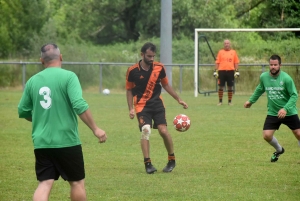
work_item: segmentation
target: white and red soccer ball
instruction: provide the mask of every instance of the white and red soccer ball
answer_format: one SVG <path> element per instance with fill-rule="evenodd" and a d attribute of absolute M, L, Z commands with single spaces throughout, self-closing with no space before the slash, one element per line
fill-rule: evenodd
<path fill-rule="evenodd" d="M 178 115 L 174 118 L 173 123 L 175 129 L 180 132 L 184 132 L 188 130 L 190 127 L 191 123 L 190 119 L 187 115 L 183 114 L 180 114 Z"/>

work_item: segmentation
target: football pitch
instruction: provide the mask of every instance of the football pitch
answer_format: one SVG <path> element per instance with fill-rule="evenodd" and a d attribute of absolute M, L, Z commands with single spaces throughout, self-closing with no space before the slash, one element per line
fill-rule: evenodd
<path fill-rule="evenodd" d="M 180 201 L 184 200 L 237 201 L 264 201 L 269 200 L 288 201 L 299 200 L 300 194 L 300 149 L 297 141 L 289 129 L 283 125 L 275 134 L 281 145 L 285 148 L 285 152 L 276 163 L 271 163 L 270 158 L 274 150 L 262 137 L 262 127 L 267 112 L 266 99 L 264 95 L 249 109 L 243 108 L 243 104 L 251 95 L 233 95 L 233 106 L 228 106 L 225 101 L 222 106 L 217 106 L 218 98 L 216 93 L 209 96 L 199 95 L 196 99 L 191 91 L 181 94 L 182 99 L 188 103 L 189 109 L 185 110 L 168 94 L 162 94 L 165 103 L 169 130 L 173 138 L 177 165 L 172 173 L 163 173 L 162 169 L 167 164 L 167 153 L 164 147 L 162 139 L 156 130 L 152 130 L 150 138 L 151 150 L 151 159 L 158 172 L 152 175 L 146 174 L 139 142 L 140 136 L 136 119 L 129 119 L 125 93 L 114 93 L 112 90 L 110 96 L 92 92 L 84 92 L 84 97 L 89 104 L 94 118 L 99 126 L 106 131 L 108 138 L 106 143 L 100 144 L 89 129 L 78 117 L 80 137 L 84 153 L 86 172 L 86 188 L 88 200 L 95 201 L 105 200 L 112 201 L 171 200 Z M 17 107 L 21 95 L 21 91 L 0 90 L 0 183 L 0 200 L 7 201 L 27 201 L 32 200 L 32 196 L 37 186 L 34 169 L 34 156 L 31 135 L 31 123 L 18 118 Z M 51 193 L 50 200 L 61 201 L 69 200 L 69 184 L 61 179 L 54 183 L 54 187 Z M 180 133 L 173 128 L 172 121 L 175 116 L 182 113 L 188 115 L 191 120 L 191 128 L 186 132 Z M 228 95 L 224 93 L 224 101 Z"/>

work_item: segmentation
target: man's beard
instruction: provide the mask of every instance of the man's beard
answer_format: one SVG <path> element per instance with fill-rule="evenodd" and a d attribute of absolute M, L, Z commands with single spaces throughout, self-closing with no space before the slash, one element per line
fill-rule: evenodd
<path fill-rule="evenodd" d="M 144 60 L 145 63 L 150 66 L 151 65 L 154 63 L 151 61 Z"/>
<path fill-rule="evenodd" d="M 273 73 L 270 69 L 270 73 L 273 75 L 277 75 L 279 73 L 280 69 L 276 71 Z"/>

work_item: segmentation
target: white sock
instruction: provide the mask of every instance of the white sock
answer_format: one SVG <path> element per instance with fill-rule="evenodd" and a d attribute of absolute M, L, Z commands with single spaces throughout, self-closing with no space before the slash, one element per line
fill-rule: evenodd
<path fill-rule="evenodd" d="M 277 150 L 275 151 L 279 153 L 282 152 L 282 147 L 278 142 L 278 140 L 273 136 L 272 140 L 269 142 L 267 142 Z M 299 145 L 300 147 L 300 144 Z"/>

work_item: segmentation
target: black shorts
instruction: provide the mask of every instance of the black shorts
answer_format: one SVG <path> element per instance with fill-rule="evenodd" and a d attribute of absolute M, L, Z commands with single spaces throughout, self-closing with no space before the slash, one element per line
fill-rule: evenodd
<path fill-rule="evenodd" d="M 219 70 L 218 73 L 219 74 L 218 81 L 218 85 L 221 86 L 225 86 L 225 82 L 226 82 L 228 87 L 232 87 L 234 84 L 234 72 L 236 71 L 232 70 Z"/>
<path fill-rule="evenodd" d="M 292 130 L 295 130 L 300 128 L 300 121 L 298 115 L 286 116 L 285 118 L 281 119 L 280 120 L 277 116 L 273 116 L 267 115 L 266 119 L 265 120 L 263 130 L 278 130 L 281 124 L 285 124 L 287 126 Z"/>
<path fill-rule="evenodd" d="M 71 181 L 78 181 L 84 179 L 85 177 L 84 163 L 82 149 L 81 144 L 76 146 L 63 148 L 49 148 L 35 149 L 34 152 L 36 160 L 35 166 L 36 176 L 38 181 L 42 181 L 51 179 L 58 180 L 60 175 L 64 180 Z"/>
<path fill-rule="evenodd" d="M 152 128 L 152 119 L 154 123 L 153 126 L 154 129 L 157 129 L 157 125 L 163 124 L 167 125 L 165 110 L 165 108 L 161 107 L 159 108 L 155 108 L 151 109 L 147 108 L 144 108 L 141 112 L 137 113 L 137 117 L 140 130 L 141 131 L 142 126 L 146 124 L 149 124 Z"/>

